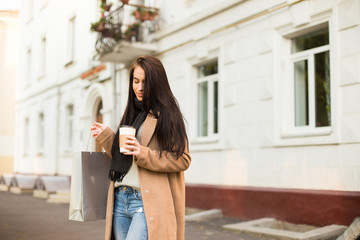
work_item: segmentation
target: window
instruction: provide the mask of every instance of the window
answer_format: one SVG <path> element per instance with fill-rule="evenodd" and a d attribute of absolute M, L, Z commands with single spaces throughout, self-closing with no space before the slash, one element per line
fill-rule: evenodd
<path fill-rule="evenodd" d="M 25 2 L 25 15 L 26 21 L 30 21 L 32 19 L 34 12 L 34 5 L 33 7 L 34 3 L 33 0 L 28 0 L 23 2 Z"/>
<path fill-rule="evenodd" d="M 73 143 L 73 123 L 74 119 L 73 114 L 73 105 L 68 105 L 67 108 L 67 136 L 66 140 L 68 149 L 72 149 Z"/>
<path fill-rule="evenodd" d="M 29 119 L 27 118 L 25 119 L 24 128 L 24 147 L 23 145 L 24 154 L 25 156 L 29 154 L 29 148 L 30 150 L 29 141 L 30 136 L 29 134 L 30 128 L 29 123 Z"/>
<path fill-rule="evenodd" d="M 32 52 L 31 48 L 28 48 L 26 55 L 26 62 L 25 77 L 24 75 L 25 81 L 25 87 L 31 84 L 32 67 Z"/>
<path fill-rule="evenodd" d="M 293 81 L 294 97 L 293 105 L 294 109 L 293 114 L 293 124 L 295 128 L 308 128 L 312 129 L 331 126 L 331 102 L 330 79 L 330 55 L 329 32 L 328 27 L 296 37 L 291 39 L 291 58 L 293 69 Z"/>
<path fill-rule="evenodd" d="M 41 113 L 39 115 L 39 125 L 38 130 L 39 128 L 38 133 L 38 148 L 39 152 L 42 152 L 44 148 L 44 115 L 45 114 Z"/>
<path fill-rule="evenodd" d="M 41 50 L 40 57 L 41 55 L 40 64 L 40 77 L 44 76 L 46 72 L 46 49 L 47 41 L 46 36 L 44 36 L 41 41 Z"/>
<path fill-rule="evenodd" d="M 198 113 L 197 117 L 198 121 L 197 126 L 197 137 L 210 137 L 215 136 L 218 132 L 218 65 L 217 60 L 197 67 L 198 80 L 197 85 L 198 98 L 197 105 Z"/>
<path fill-rule="evenodd" d="M 97 102 L 96 107 L 97 105 L 96 112 L 96 120 L 94 121 L 101 123 L 103 123 L 103 113 L 102 115 L 103 107 L 102 101 L 100 98 Z M 95 149 L 95 151 L 99 152 L 103 151 L 101 145 L 96 142 Z"/>
<path fill-rule="evenodd" d="M 70 17 L 68 24 L 68 30 L 67 41 L 66 64 L 69 64 L 73 62 L 75 47 L 75 16 L 71 18 Z"/>

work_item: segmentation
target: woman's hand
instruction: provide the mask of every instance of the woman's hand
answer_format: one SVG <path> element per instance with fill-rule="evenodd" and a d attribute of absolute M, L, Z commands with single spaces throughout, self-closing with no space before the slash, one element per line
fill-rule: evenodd
<path fill-rule="evenodd" d="M 102 124 L 97 122 L 93 122 L 95 123 L 91 126 L 90 130 L 92 131 L 92 137 L 96 138 L 105 128 L 106 127 Z"/>
<path fill-rule="evenodd" d="M 128 140 L 125 141 L 124 148 L 130 151 L 130 152 L 123 153 L 126 155 L 133 155 L 137 157 L 141 156 L 140 155 L 140 145 L 136 138 L 133 136 L 130 135 L 126 136 L 126 138 Z"/>

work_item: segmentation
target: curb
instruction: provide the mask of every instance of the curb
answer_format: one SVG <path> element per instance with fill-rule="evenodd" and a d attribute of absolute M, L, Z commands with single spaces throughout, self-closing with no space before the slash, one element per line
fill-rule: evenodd
<path fill-rule="evenodd" d="M 200 212 L 185 216 L 185 221 L 196 221 L 207 220 L 209 219 L 223 217 L 222 211 L 218 209 L 210 209 L 212 210 L 208 210 Z"/>
<path fill-rule="evenodd" d="M 223 228 L 227 229 L 236 230 L 244 233 L 255 234 L 262 236 L 266 236 L 278 239 L 291 240 L 311 240 L 332 239 L 337 237 L 345 231 L 346 227 L 339 225 L 331 225 L 323 227 L 314 227 L 309 225 L 299 224 L 293 224 L 284 222 L 271 218 L 263 218 L 255 220 L 232 224 L 224 225 Z"/>

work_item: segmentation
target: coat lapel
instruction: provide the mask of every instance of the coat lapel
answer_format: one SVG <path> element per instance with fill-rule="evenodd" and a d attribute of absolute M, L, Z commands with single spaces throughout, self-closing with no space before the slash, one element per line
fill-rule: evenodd
<path fill-rule="evenodd" d="M 156 127 L 157 121 L 157 119 L 150 114 L 148 114 L 144 122 L 144 123 L 141 135 L 140 144 L 140 145 L 144 146 L 148 146 L 149 143 L 152 137 Z"/>

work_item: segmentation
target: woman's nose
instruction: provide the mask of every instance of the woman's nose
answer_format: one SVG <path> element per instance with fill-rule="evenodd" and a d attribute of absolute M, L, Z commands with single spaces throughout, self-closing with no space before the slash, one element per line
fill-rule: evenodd
<path fill-rule="evenodd" d="M 138 90 L 143 90 L 143 84 L 141 83 L 140 82 Z"/>

